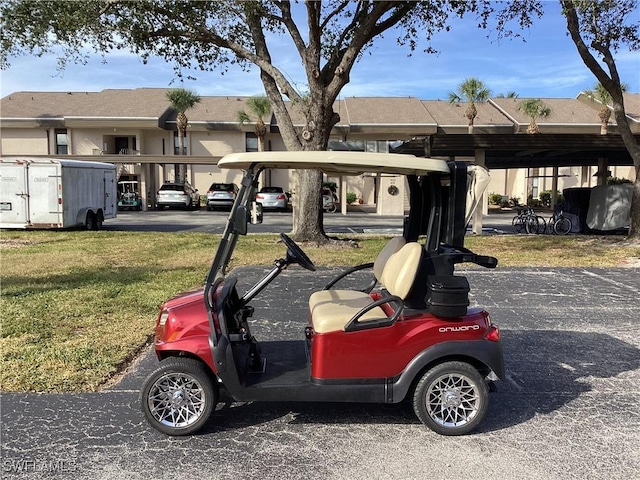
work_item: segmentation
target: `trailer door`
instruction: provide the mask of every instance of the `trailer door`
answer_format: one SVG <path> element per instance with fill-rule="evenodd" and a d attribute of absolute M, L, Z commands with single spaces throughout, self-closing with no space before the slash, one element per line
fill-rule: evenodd
<path fill-rule="evenodd" d="M 29 200 L 29 213 L 31 225 L 40 226 L 64 227 L 63 222 L 62 187 L 59 164 L 31 164 L 28 170 Z"/>
<path fill-rule="evenodd" d="M 104 205 L 103 209 L 105 218 L 114 218 L 116 210 L 117 194 L 117 188 L 115 176 L 115 170 L 105 170 L 104 177 Z"/>
<path fill-rule="evenodd" d="M 28 200 L 29 196 L 25 164 L 14 164 L 4 163 L 0 170 L 0 224 L 7 227 L 26 226 L 29 221 L 28 212 Z"/>

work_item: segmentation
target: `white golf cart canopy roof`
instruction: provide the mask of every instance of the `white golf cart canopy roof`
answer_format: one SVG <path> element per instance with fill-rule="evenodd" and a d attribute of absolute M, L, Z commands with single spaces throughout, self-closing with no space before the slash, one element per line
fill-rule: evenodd
<path fill-rule="evenodd" d="M 419 158 L 412 155 L 380 153 L 333 151 L 270 151 L 266 152 L 234 153 L 224 156 L 218 163 L 218 167 L 243 170 L 264 168 L 295 169 L 316 169 L 328 174 L 339 175 L 358 175 L 364 173 L 387 173 L 407 175 L 424 175 L 434 172 L 449 173 L 449 168 L 445 160 L 429 158 Z"/>

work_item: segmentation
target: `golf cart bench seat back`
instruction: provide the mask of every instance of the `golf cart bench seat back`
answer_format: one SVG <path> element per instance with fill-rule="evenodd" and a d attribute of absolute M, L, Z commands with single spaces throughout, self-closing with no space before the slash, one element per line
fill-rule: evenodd
<path fill-rule="evenodd" d="M 406 241 L 404 237 L 400 236 L 391 238 L 386 244 L 377 256 L 375 262 L 371 263 L 365 263 L 348 269 L 344 271 L 336 277 L 328 284 L 324 288 L 324 290 L 328 290 L 332 288 L 343 279 L 346 278 L 355 272 L 367 269 L 372 269 L 373 273 L 373 280 L 362 292 L 370 293 L 380 280 L 385 265 L 390 256 L 396 252 L 405 245 Z"/>
<path fill-rule="evenodd" d="M 341 330 L 345 331 L 347 326 L 358 312 L 374 303 L 370 295 L 364 292 L 347 290 L 322 290 L 312 294 L 309 300 L 309 305 L 313 328 L 316 333 L 324 333 Z M 423 249 L 421 245 L 416 242 L 410 242 L 391 255 L 386 261 L 379 280 L 385 290 L 397 300 L 402 301 L 409 295 L 414 283 L 422 257 Z M 385 320 L 389 318 L 381 306 L 374 306 L 357 319 L 357 323 L 364 323 L 376 320 Z"/>

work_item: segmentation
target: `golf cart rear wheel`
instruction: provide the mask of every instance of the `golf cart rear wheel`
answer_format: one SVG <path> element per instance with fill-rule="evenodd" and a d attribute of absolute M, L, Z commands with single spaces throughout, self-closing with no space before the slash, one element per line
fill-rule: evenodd
<path fill-rule="evenodd" d="M 174 436 L 189 435 L 200 429 L 208 420 L 217 403 L 218 397 L 217 385 L 214 385 L 202 362 L 192 359 L 171 357 L 162 361 L 159 366 L 147 379 L 143 386 L 140 396 L 140 402 L 143 413 L 152 426 L 163 433 Z"/>
<path fill-rule="evenodd" d="M 488 387 L 482 375 L 469 363 L 453 361 L 440 364 L 427 371 L 418 382 L 414 395 L 413 404 L 414 410 L 419 419 L 432 430 L 443 435 L 463 435 L 475 429 L 483 419 L 487 409 L 488 401 Z"/>

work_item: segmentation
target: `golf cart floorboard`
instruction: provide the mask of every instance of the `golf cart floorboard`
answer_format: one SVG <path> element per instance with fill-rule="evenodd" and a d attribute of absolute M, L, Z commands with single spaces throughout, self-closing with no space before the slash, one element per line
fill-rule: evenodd
<path fill-rule="evenodd" d="M 281 341 L 265 342 L 260 344 L 262 352 L 262 368 L 260 372 L 250 368 L 249 361 L 246 368 L 246 387 L 272 387 L 282 385 L 300 385 L 310 382 L 309 364 L 306 345 L 306 341 Z"/>
<path fill-rule="evenodd" d="M 280 401 L 284 398 L 290 401 L 319 402 L 325 401 L 334 402 L 349 402 L 382 403 L 388 402 L 384 382 L 359 382 L 353 383 L 353 379 L 344 379 L 336 383 L 322 384 L 312 381 L 310 374 L 310 365 L 306 341 L 285 341 L 265 342 L 260 344 L 262 361 L 260 369 L 252 369 L 249 361 L 244 365 L 243 380 L 239 390 L 230 392 L 237 401 Z"/>

